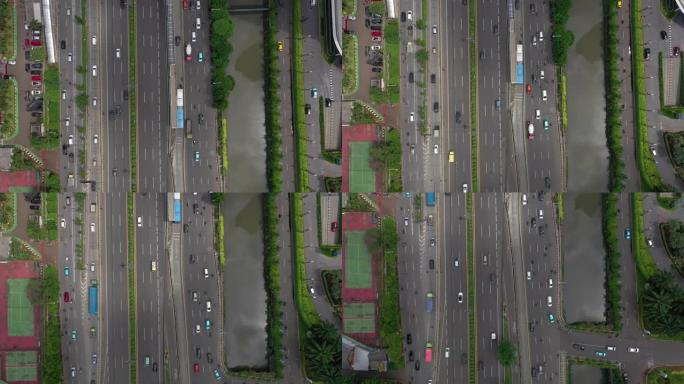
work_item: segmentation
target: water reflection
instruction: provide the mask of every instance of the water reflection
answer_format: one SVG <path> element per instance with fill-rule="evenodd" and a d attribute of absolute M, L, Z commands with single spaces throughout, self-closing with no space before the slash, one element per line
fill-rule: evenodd
<path fill-rule="evenodd" d="M 261 221 L 262 216 L 261 195 L 255 194 L 227 194 L 223 205 L 226 263 L 223 277 L 224 281 L 225 324 L 224 341 L 227 361 L 230 368 L 241 367 L 265 367 L 267 363 L 266 355 L 267 339 L 265 328 L 267 320 L 266 313 L 266 295 L 263 276 L 263 245 Z"/>
<path fill-rule="evenodd" d="M 601 194 L 565 194 L 565 216 L 562 227 L 564 247 L 564 279 L 566 283 L 563 287 L 564 314 L 567 323 L 582 322 L 604 322 L 605 300 L 604 282 L 605 278 L 605 252 L 603 242 L 601 216 Z"/>

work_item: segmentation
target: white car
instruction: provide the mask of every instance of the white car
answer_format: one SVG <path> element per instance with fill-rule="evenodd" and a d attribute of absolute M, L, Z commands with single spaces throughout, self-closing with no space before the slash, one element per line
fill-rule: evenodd
<path fill-rule="evenodd" d="M 527 279 L 528 281 L 532 279 L 532 276 L 530 271 L 526 271 L 528 272 L 526 273 Z"/>
<path fill-rule="evenodd" d="M 67 117 L 65 120 L 65 126 L 68 127 L 70 126 L 70 117 Z"/>
<path fill-rule="evenodd" d="M 66 90 L 62 90 L 61 94 L 62 98 L 62 100 L 65 100 L 66 98 Z"/>
<path fill-rule="evenodd" d="M 554 279 L 550 278 L 548 280 L 548 286 L 549 288 L 553 288 L 553 280 Z"/>
<path fill-rule="evenodd" d="M 200 1 L 198 0 L 196 2 L 196 9 L 198 10 L 202 9 L 200 7 Z"/>
<path fill-rule="evenodd" d="M 90 266 L 90 270 L 91 272 L 95 272 L 95 263 L 91 263 Z"/>
<path fill-rule="evenodd" d="M 90 226 L 90 230 L 91 232 L 95 232 L 95 223 L 91 223 Z"/>
<path fill-rule="evenodd" d="M 383 48 L 379 45 L 373 45 L 369 48 L 373 51 L 378 51 L 382 49 Z"/>
<path fill-rule="evenodd" d="M 404 225 L 407 226 L 409 225 L 409 221 L 408 217 L 405 217 L 404 220 Z"/>
<path fill-rule="evenodd" d="M 546 90 L 542 90 L 542 99 L 543 101 L 547 101 L 547 92 Z"/>
<path fill-rule="evenodd" d="M 196 33 L 197 32 L 193 31 L 191 33 L 191 40 L 194 44 L 196 41 Z"/>
<path fill-rule="evenodd" d="M 137 217 L 137 225 L 138 227 L 142 227 L 143 225 L 142 221 L 142 217 Z"/>
<path fill-rule="evenodd" d="M 654 245 L 653 241 L 651 240 L 653 239 L 647 239 L 647 243 L 649 247 L 653 247 Z"/>
<path fill-rule="evenodd" d="M 437 34 L 437 27 L 438 26 L 434 25 L 432 27 L 432 32 L 433 34 Z"/>
<path fill-rule="evenodd" d="M 459 259 L 455 259 L 454 261 L 454 265 L 455 267 L 459 267 Z"/>
<path fill-rule="evenodd" d="M 371 41 L 376 42 L 380 42 L 382 41 L 382 37 L 378 36 L 373 36 L 371 39 Z"/>
<path fill-rule="evenodd" d="M 408 12 L 407 10 L 407 20 L 412 20 L 413 18 L 413 13 L 410 9 Z"/>
<path fill-rule="evenodd" d="M 468 184 L 466 183 L 464 183 L 462 187 L 463 193 L 467 193 L 468 191 Z"/>
<path fill-rule="evenodd" d="M 92 106 L 97 106 L 97 97 L 93 97 L 92 100 Z"/>
<path fill-rule="evenodd" d="M 544 70 L 540 70 L 540 79 L 544 79 L 545 77 L 545 72 Z"/>
<path fill-rule="evenodd" d="M 67 61 L 70 62 L 72 61 L 72 53 L 68 53 L 67 57 Z"/>
<path fill-rule="evenodd" d="M 116 57 L 116 58 L 120 58 L 121 52 L 120 48 L 116 48 L 116 53 L 115 51 Z"/>
<path fill-rule="evenodd" d="M 60 221 L 60 226 L 63 228 L 65 228 L 65 220 L 63 217 Z"/>
<path fill-rule="evenodd" d="M 637 347 L 630 347 L 629 346 L 628 351 L 632 353 L 637 353 L 639 352 L 639 348 Z"/>
<path fill-rule="evenodd" d="M 414 122 L 415 120 L 415 116 L 414 112 L 411 112 L 409 115 L 409 120 L 410 122 Z"/>
<path fill-rule="evenodd" d="M 522 205 L 527 205 L 527 196 L 526 194 L 522 194 Z"/>
<path fill-rule="evenodd" d="M 99 137 L 96 133 L 93 137 L 93 144 L 98 144 L 99 138 Z"/>
<path fill-rule="evenodd" d="M 195 329 L 195 333 L 199 334 L 201 331 L 201 329 L 200 324 L 196 324 Z"/>
<path fill-rule="evenodd" d="M 92 67 L 92 76 L 95 77 L 97 76 L 97 67 L 98 66 L 94 65 Z"/>
<path fill-rule="evenodd" d="M 73 145 L 73 135 L 69 135 L 68 138 L 68 145 Z"/>
<path fill-rule="evenodd" d="M 539 120 L 541 117 L 541 113 L 539 109 L 536 109 L 535 112 L 535 119 Z"/>
<path fill-rule="evenodd" d="M 445 358 L 449 358 L 450 352 L 450 348 L 448 347 L 445 348 L 445 352 L 444 354 Z"/>
<path fill-rule="evenodd" d="M 460 292 L 458 294 L 458 303 L 463 303 L 463 294 L 464 293 Z"/>
<path fill-rule="evenodd" d="M 434 154 L 438 154 L 439 153 L 439 149 L 438 144 L 434 144 Z"/>
<path fill-rule="evenodd" d="M 91 39 L 92 43 L 92 45 L 96 45 L 97 43 L 97 38 L 95 34 L 93 34 Z"/>

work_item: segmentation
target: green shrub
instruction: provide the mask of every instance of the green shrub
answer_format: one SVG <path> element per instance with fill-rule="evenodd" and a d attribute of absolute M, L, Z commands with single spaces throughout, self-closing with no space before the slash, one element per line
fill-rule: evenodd
<path fill-rule="evenodd" d="M 617 219 L 618 215 L 618 196 L 614 193 L 610 193 L 603 196 L 603 210 L 602 214 L 604 247 L 606 248 L 606 316 L 607 322 L 611 325 L 614 332 L 619 333 L 622 328 L 621 278 L 620 273 L 620 263 L 621 253 L 619 249 L 619 240 Z"/>

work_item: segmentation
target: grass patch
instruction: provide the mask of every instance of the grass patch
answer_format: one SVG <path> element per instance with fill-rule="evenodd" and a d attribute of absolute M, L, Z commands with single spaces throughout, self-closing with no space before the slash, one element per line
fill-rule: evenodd
<path fill-rule="evenodd" d="M 567 75 L 565 70 L 563 66 L 558 66 L 558 79 L 560 80 L 558 83 L 559 89 L 558 93 L 560 106 L 559 111 L 561 119 L 561 132 L 566 132 L 568 125 L 567 99 Z"/>
<path fill-rule="evenodd" d="M 228 166 L 228 125 L 226 117 L 221 117 L 219 124 L 219 150 L 221 158 L 221 164 L 222 174 L 225 175 L 227 174 Z"/>
<path fill-rule="evenodd" d="M 11 230 L 15 227 L 16 223 L 16 194 L 12 193 L 0 193 L 0 232 L 7 232 Z"/>
<path fill-rule="evenodd" d="M 389 92 L 389 99 L 392 104 L 400 103 L 400 52 L 399 48 L 400 44 L 399 33 L 399 23 L 397 19 L 387 21 L 384 30 L 385 75 L 387 83 L 386 92 Z M 380 3 L 384 8 L 384 3 Z"/>
<path fill-rule="evenodd" d="M 224 216 L 222 211 L 219 206 L 215 207 L 216 215 L 216 224 L 215 228 L 216 248 L 218 255 L 218 259 L 221 270 L 225 265 L 225 256 L 224 233 Z"/>
<path fill-rule="evenodd" d="M 0 57 L 4 60 L 12 59 L 16 57 L 16 9 L 13 2 L 5 1 L 0 3 Z"/>
<path fill-rule="evenodd" d="M 129 317 L 129 342 L 130 356 L 137 356 L 136 347 L 137 349 L 137 329 L 136 306 L 136 257 L 135 218 L 135 201 L 133 192 L 127 193 L 127 212 L 128 256 L 128 267 Z M 137 382 L 137 359 L 135 358 L 130 360 L 130 378 L 131 382 Z"/>
<path fill-rule="evenodd" d="M 661 195 L 663 194 L 657 194 L 656 197 L 659 206 L 665 209 L 671 210 L 675 208 L 682 195 L 681 193 L 673 193 L 673 197 L 665 196 Z"/>
<path fill-rule="evenodd" d="M 11 138 L 17 134 L 17 125 L 18 117 L 17 113 L 18 109 L 18 90 L 16 81 L 12 80 L 0 80 L 0 114 L 2 115 L 0 129 L 0 138 L 5 139 Z"/>
<path fill-rule="evenodd" d="M 356 13 L 356 7 L 357 5 L 356 0 L 343 0 L 342 7 L 342 12 L 344 16 L 348 16 L 357 14 Z"/>
<path fill-rule="evenodd" d="M 342 91 L 343 95 L 349 95 L 354 93 L 358 89 L 359 83 L 358 69 L 359 65 L 358 50 L 358 37 L 353 34 L 345 33 L 343 36 L 343 55 L 342 59 L 343 65 Z"/>
<path fill-rule="evenodd" d="M 635 193 L 631 195 L 631 199 L 633 207 L 633 213 L 632 224 L 634 229 L 633 238 L 633 245 L 635 261 L 640 276 L 647 279 L 654 275 L 658 270 L 658 269 L 650 253 L 644 233 L 644 213 L 643 202 L 641 193 Z"/>
<path fill-rule="evenodd" d="M 467 255 L 468 261 L 467 265 L 468 271 L 468 341 L 468 382 L 472 384 L 477 384 L 477 337 L 476 314 L 476 280 L 474 244 L 474 224 L 475 226 L 473 211 L 473 195 L 469 192 L 466 196 L 467 236 Z"/>
<path fill-rule="evenodd" d="M 645 78 L 645 68 L 643 56 L 639 54 L 631 55 L 634 102 L 634 116 L 637 126 L 637 139 L 636 137 L 637 156 L 643 188 L 646 191 L 654 192 L 667 191 L 672 189 L 672 187 L 664 183 L 658 171 L 652 155 L 649 149 L 648 134 L 649 125 L 646 114 L 647 106 Z M 642 4 L 642 0 L 635 0 L 630 8 L 631 12 L 631 26 L 632 46 L 639 47 L 644 46 L 643 29 L 643 23 L 641 15 Z"/>
<path fill-rule="evenodd" d="M 662 15 L 669 20 L 672 20 L 676 14 L 678 9 L 674 0 L 661 0 L 659 1 L 660 5 L 660 10 Z"/>
<path fill-rule="evenodd" d="M 557 221 L 558 224 L 562 224 L 562 223 L 564 219 L 564 194 L 559 192 L 554 194 L 553 201 L 556 207 Z"/>
<path fill-rule="evenodd" d="M 362 103 L 354 101 L 352 105 L 352 112 L 351 123 L 352 125 L 359 124 L 371 124 L 376 122 L 376 117 L 366 105 Z"/>
<path fill-rule="evenodd" d="M 308 191 L 309 182 L 308 184 L 307 133 L 307 126 L 305 122 L 304 108 L 305 102 L 304 91 L 305 93 L 303 75 L 304 71 L 303 58 L 303 30 L 302 23 L 295 21 L 292 25 L 292 48 L 291 52 L 292 68 L 291 72 L 292 82 L 292 101 L 295 138 L 295 190 L 299 192 Z M 293 11 L 292 20 L 300 21 L 302 17 L 301 0 L 293 0 Z"/>
<path fill-rule="evenodd" d="M 468 5 L 468 15 L 469 41 L 470 84 L 470 105 L 471 143 L 471 176 L 472 180 L 471 191 L 476 193 L 479 189 L 479 166 L 478 161 L 479 157 L 478 138 L 478 74 L 477 29 L 477 2 L 471 0 Z"/>
<path fill-rule="evenodd" d="M 44 81 L 43 121 L 46 131 L 45 136 L 39 137 L 32 137 L 31 142 L 32 146 L 38 149 L 53 149 L 59 147 L 60 127 L 60 103 L 59 66 L 52 64 L 46 66 L 43 76 Z"/>
<path fill-rule="evenodd" d="M 136 7 L 128 7 L 129 11 L 129 87 L 130 119 L 129 130 L 130 138 L 130 172 L 131 192 L 137 192 L 137 91 L 137 67 L 136 63 L 137 59 L 137 36 L 136 13 Z"/>
<path fill-rule="evenodd" d="M 348 193 L 348 197 L 347 204 L 345 207 L 345 211 L 352 212 L 372 212 L 376 210 L 365 200 L 361 197 L 359 193 Z"/>
<path fill-rule="evenodd" d="M 684 384 L 684 370 L 680 368 L 662 368 L 658 367 L 650 370 L 647 375 L 647 384 Z"/>

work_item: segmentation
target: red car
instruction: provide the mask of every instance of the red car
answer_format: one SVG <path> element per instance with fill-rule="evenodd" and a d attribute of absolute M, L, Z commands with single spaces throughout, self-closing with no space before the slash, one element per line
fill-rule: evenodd
<path fill-rule="evenodd" d="M 185 58 L 186 61 L 192 61 L 192 55 L 186 55 Z"/>
<path fill-rule="evenodd" d="M 199 373 L 200 371 L 200 367 L 198 363 L 194 363 L 193 368 L 193 369 L 195 373 Z"/>
<path fill-rule="evenodd" d="M 336 231 L 337 227 L 337 222 L 332 222 L 331 225 L 331 231 L 334 232 Z"/>
<path fill-rule="evenodd" d="M 382 32 L 381 31 L 373 30 L 372 32 L 371 30 L 371 35 L 374 36 L 382 36 Z"/>
<path fill-rule="evenodd" d="M 69 292 L 65 291 L 63 295 L 64 302 L 66 303 L 70 302 L 70 297 Z"/>
<path fill-rule="evenodd" d="M 183 8 L 184 10 L 188 10 L 189 8 L 189 0 L 183 0 Z"/>
<path fill-rule="evenodd" d="M 32 77 L 31 75 L 31 80 L 34 81 L 42 81 L 42 77 L 39 75 L 33 75 Z"/>
<path fill-rule="evenodd" d="M 30 43 L 31 46 L 41 46 L 42 44 L 40 40 L 31 40 Z"/>
<path fill-rule="evenodd" d="M 680 55 L 681 51 L 679 47 L 677 46 L 676 45 L 673 49 L 673 53 L 675 57 L 678 57 Z"/>
<path fill-rule="evenodd" d="M 529 94 L 531 94 L 532 90 L 532 88 L 531 84 L 528 83 L 526 86 L 526 92 Z"/>

